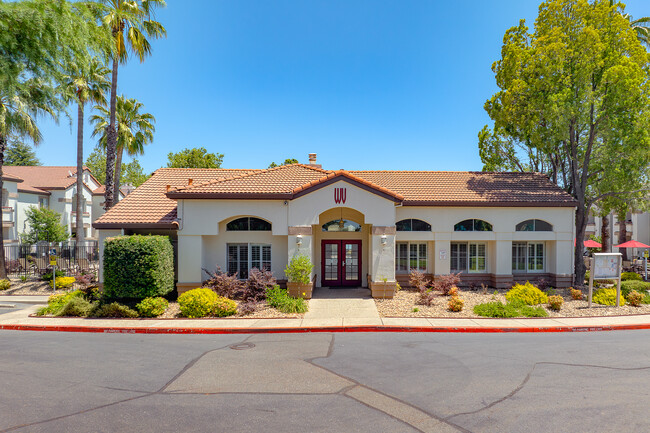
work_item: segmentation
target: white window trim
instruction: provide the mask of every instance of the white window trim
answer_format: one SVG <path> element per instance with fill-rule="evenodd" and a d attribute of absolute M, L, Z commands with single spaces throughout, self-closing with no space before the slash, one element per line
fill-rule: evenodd
<path fill-rule="evenodd" d="M 425 245 L 426 250 L 426 254 L 425 258 L 426 266 L 425 270 L 419 272 L 428 273 L 429 269 L 429 247 L 427 242 L 417 241 L 397 241 L 395 248 L 395 255 L 397 256 L 399 244 L 406 244 L 407 246 L 406 257 L 408 270 L 398 270 L 398 259 L 399 258 L 395 257 L 395 272 L 399 274 L 409 274 L 413 270 L 410 266 L 410 254 L 411 244 L 418 245 L 418 257 L 417 259 L 419 263 L 420 257 L 419 251 L 420 251 L 419 245 Z"/>
<path fill-rule="evenodd" d="M 226 272 L 229 272 L 230 266 L 230 262 L 229 247 L 236 245 L 238 246 L 247 245 L 247 260 L 248 264 L 247 268 L 249 273 L 252 268 L 253 268 L 252 264 L 253 260 L 252 255 L 252 249 L 255 245 L 260 247 L 260 263 L 263 263 L 263 247 L 268 246 L 270 253 L 270 266 L 269 271 L 272 271 L 273 255 L 272 249 L 272 244 L 264 243 L 235 242 L 228 242 L 225 247 L 226 251 L 226 262 L 225 266 Z M 244 280 L 248 278 L 238 278 Z"/>
<path fill-rule="evenodd" d="M 547 252 L 546 242 L 536 241 L 513 241 L 513 245 L 516 244 L 523 244 L 526 246 L 525 251 L 525 270 L 518 270 L 512 269 L 513 274 L 524 274 L 545 273 L 546 269 L 547 259 L 546 260 Z M 541 270 L 533 269 L 531 270 L 529 267 L 529 246 L 532 245 L 542 245 L 542 253 L 543 265 Z"/>
<path fill-rule="evenodd" d="M 487 242 L 460 242 L 454 241 L 453 244 L 463 244 L 467 245 L 467 252 L 466 261 L 467 265 L 466 269 L 461 270 L 452 268 L 450 262 L 450 272 L 457 272 L 478 274 L 482 274 L 489 273 L 489 251 Z M 476 245 L 476 249 L 478 254 L 479 246 L 484 246 L 485 250 L 485 269 L 477 270 L 470 270 L 471 256 L 470 252 L 471 250 L 471 245 Z M 451 256 L 451 251 L 450 252 L 450 258 Z M 481 257 L 477 255 L 476 257 Z"/>

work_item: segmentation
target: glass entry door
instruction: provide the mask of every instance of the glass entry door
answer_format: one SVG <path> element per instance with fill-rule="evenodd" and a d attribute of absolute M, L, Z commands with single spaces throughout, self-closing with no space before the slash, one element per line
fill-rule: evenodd
<path fill-rule="evenodd" d="M 349 286 L 361 286 L 361 240 L 322 240 L 321 265 L 321 285 L 326 287 Z"/>

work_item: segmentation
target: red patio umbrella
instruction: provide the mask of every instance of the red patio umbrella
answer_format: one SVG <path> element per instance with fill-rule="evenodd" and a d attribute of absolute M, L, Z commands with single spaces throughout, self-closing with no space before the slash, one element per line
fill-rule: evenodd
<path fill-rule="evenodd" d="M 602 245 L 599 243 L 590 239 L 583 242 L 584 247 L 591 248 L 602 248 Z M 574 246 L 576 246 L 576 241 L 574 238 Z"/>
<path fill-rule="evenodd" d="M 631 240 L 624 243 L 617 245 L 613 246 L 619 248 L 650 248 L 650 246 L 634 240 Z"/>

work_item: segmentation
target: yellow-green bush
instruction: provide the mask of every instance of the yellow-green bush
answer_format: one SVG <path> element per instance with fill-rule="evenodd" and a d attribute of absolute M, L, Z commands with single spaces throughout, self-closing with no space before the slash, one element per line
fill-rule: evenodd
<path fill-rule="evenodd" d="M 161 297 L 148 297 L 136 305 L 136 307 L 141 317 L 155 317 L 159 316 L 165 312 L 168 306 L 168 302 L 165 298 Z"/>
<path fill-rule="evenodd" d="M 510 302 L 518 300 L 523 302 L 528 305 L 536 305 L 546 303 L 548 302 L 548 296 L 538 288 L 529 282 L 528 281 L 524 284 L 515 284 L 510 291 L 506 292 L 506 299 Z"/>
<path fill-rule="evenodd" d="M 593 302 L 603 305 L 616 305 L 616 294 L 617 290 L 614 288 L 603 288 L 596 290 L 593 294 Z M 625 305 L 625 299 L 622 295 L 620 298 L 620 306 Z"/>
<path fill-rule="evenodd" d="M 10 281 L 7 279 L 0 279 L 0 291 L 3 291 L 9 289 L 11 285 Z"/>
<path fill-rule="evenodd" d="M 38 310 L 37 315 L 56 315 L 72 298 L 77 297 L 83 297 L 84 293 L 79 290 L 76 291 L 52 295 L 48 299 L 48 305 Z"/>
<path fill-rule="evenodd" d="M 638 274 L 635 272 L 623 272 L 621 275 L 621 280 L 624 281 L 642 281 L 643 279 L 640 274 Z"/>
<path fill-rule="evenodd" d="M 49 283 L 50 287 L 54 288 L 54 283 L 56 283 L 56 288 L 58 289 L 62 289 L 70 287 L 76 281 L 75 277 L 57 277 L 56 280 L 50 280 Z"/>
<path fill-rule="evenodd" d="M 550 309 L 556 311 L 560 311 L 562 305 L 564 301 L 563 297 L 559 295 L 548 296 L 548 301 L 549 307 Z"/>
<path fill-rule="evenodd" d="M 233 301 L 218 295 L 210 289 L 206 288 L 197 288 L 184 293 L 177 298 L 182 315 L 189 318 L 196 318 L 210 316 L 224 317 L 232 315 L 236 313 L 236 303 Z"/>

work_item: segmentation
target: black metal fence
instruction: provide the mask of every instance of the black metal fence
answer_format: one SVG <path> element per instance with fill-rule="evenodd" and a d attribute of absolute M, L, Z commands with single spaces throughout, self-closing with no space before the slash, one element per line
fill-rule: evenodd
<path fill-rule="evenodd" d="M 96 273 L 99 266 L 99 249 L 96 242 L 87 242 L 83 244 L 49 243 L 4 245 L 6 271 L 9 277 L 21 277 L 38 276 L 52 272 L 52 266 L 50 265 L 51 253 L 55 253 L 56 261 L 56 269 L 61 271 L 67 276 L 72 276 L 82 273 Z"/>

